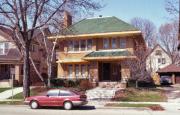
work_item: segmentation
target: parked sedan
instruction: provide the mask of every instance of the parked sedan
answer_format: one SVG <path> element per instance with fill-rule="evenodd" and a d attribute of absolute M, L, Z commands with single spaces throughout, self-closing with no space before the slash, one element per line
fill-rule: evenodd
<path fill-rule="evenodd" d="M 73 91 L 66 90 L 52 89 L 54 90 L 49 90 L 46 95 L 42 96 L 33 96 L 26 98 L 24 102 L 29 105 L 32 109 L 36 109 L 42 106 L 61 106 L 65 108 L 63 109 L 69 110 L 73 108 L 71 107 L 78 106 L 79 106 L 87 104 L 87 96 L 85 95 L 83 95 Z"/>

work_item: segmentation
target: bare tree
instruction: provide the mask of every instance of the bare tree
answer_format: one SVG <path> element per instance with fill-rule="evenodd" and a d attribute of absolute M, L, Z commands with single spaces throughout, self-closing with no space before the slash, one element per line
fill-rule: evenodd
<path fill-rule="evenodd" d="M 147 52 L 146 48 L 142 45 L 138 45 L 135 49 L 134 51 L 134 55 L 137 57 L 134 59 L 129 59 L 125 61 L 124 62 L 125 65 L 129 67 L 131 75 L 130 80 L 136 81 L 136 88 L 138 88 L 138 82 L 140 81 L 149 82 L 151 79 L 152 81 L 151 76 L 151 72 L 146 70 L 146 58 L 148 53 Z"/>
<path fill-rule="evenodd" d="M 137 18 L 133 18 L 131 21 L 131 24 L 135 26 L 137 28 L 142 31 L 143 36 L 146 42 L 149 47 L 154 47 L 152 46 L 156 45 L 156 41 L 157 43 L 156 38 L 156 33 L 157 35 L 156 29 L 156 25 L 155 27 L 154 23 L 147 19 L 144 19 L 136 17 Z"/>
<path fill-rule="evenodd" d="M 4 26 L 10 29 L 14 32 L 15 32 L 15 38 L 17 42 L 22 46 L 20 47 L 19 47 L 23 54 L 24 60 L 23 59 L 24 64 L 23 81 L 23 89 L 24 97 L 28 97 L 30 94 L 30 65 L 30 58 L 29 60 L 30 54 L 30 47 L 34 34 L 35 30 L 40 28 L 46 25 L 50 25 L 50 23 L 52 23 L 54 19 L 58 18 L 58 14 L 61 14 L 64 10 L 70 8 L 87 10 L 85 9 L 98 9 L 100 5 L 96 2 L 92 0 L 1 0 L 0 3 L 0 25 Z M 41 20 L 41 23 L 39 23 L 39 20 Z"/>
<path fill-rule="evenodd" d="M 174 20 L 179 20 L 178 22 L 179 27 L 178 30 L 179 35 L 178 33 L 178 38 L 180 41 L 180 0 L 166 0 L 166 3 L 165 8 L 168 13 L 173 16 Z M 180 49 L 180 43 L 179 41 L 178 49 L 179 51 Z M 178 18 L 179 16 L 179 19 Z"/>
<path fill-rule="evenodd" d="M 179 7 L 180 5 L 179 0 L 166 0 L 165 4 L 166 2 L 165 7 L 166 11 L 171 15 L 174 15 L 172 16 L 176 17 L 176 21 L 179 14 Z"/>
<path fill-rule="evenodd" d="M 180 60 L 177 48 L 178 46 L 178 21 L 176 21 L 171 23 L 167 23 L 163 25 L 161 25 L 161 27 L 159 29 L 159 38 L 160 42 L 164 47 L 168 53 L 171 57 L 172 63 L 176 64 L 179 63 L 179 58 Z"/>

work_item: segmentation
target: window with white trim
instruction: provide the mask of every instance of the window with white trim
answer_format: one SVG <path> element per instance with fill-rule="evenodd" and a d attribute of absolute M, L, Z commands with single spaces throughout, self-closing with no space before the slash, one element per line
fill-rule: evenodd
<path fill-rule="evenodd" d="M 81 45 L 80 49 L 81 47 L 81 51 L 85 51 L 86 49 L 86 40 L 81 40 L 81 42 L 80 40 Z"/>
<path fill-rule="evenodd" d="M 79 45 L 80 47 L 79 43 L 79 42 L 80 41 L 76 40 L 74 42 L 74 51 L 79 51 Z"/>
<path fill-rule="evenodd" d="M 68 41 L 68 51 L 73 51 L 73 41 Z"/>
<path fill-rule="evenodd" d="M 93 39 L 92 41 L 92 39 L 88 39 L 87 42 L 87 50 L 92 50 Z"/>
<path fill-rule="evenodd" d="M 78 78 L 79 78 L 79 65 L 75 65 L 75 77 Z"/>
<path fill-rule="evenodd" d="M 120 48 L 126 48 L 126 39 L 122 39 L 121 37 L 120 42 Z"/>
<path fill-rule="evenodd" d="M 2 42 L 4 43 L 0 43 L 0 55 L 3 55 L 8 51 L 9 47 L 9 43 L 7 42 Z"/>
<path fill-rule="evenodd" d="M 73 67 L 74 66 L 70 65 L 68 67 L 68 77 L 71 78 L 73 77 Z"/>
<path fill-rule="evenodd" d="M 81 75 L 84 79 L 86 76 L 86 66 L 85 65 L 81 65 Z"/>
<path fill-rule="evenodd" d="M 117 48 L 117 44 L 115 43 L 117 43 L 117 39 L 116 38 L 112 38 L 111 40 L 111 44 L 112 48 Z"/>
<path fill-rule="evenodd" d="M 105 48 L 105 49 L 109 48 L 109 39 L 105 38 L 107 39 L 103 39 L 103 48 Z"/>

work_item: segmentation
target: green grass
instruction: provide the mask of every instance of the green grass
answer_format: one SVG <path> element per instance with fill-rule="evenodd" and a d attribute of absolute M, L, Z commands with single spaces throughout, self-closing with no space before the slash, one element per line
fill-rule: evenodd
<path fill-rule="evenodd" d="M 47 90 L 47 89 L 40 87 L 36 87 L 38 88 L 31 89 L 30 94 L 30 96 L 38 95 L 38 94 L 43 92 Z M 24 99 L 23 94 L 23 92 L 22 92 L 20 93 L 19 93 L 13 96 L 13 99 L 19 99 L 23 100 Z M 12 97 L 8 98 L 11 99 L 12 99 Z"/>
<path fill-rule="evenodd" d="M 160 90 L 154 89 L 137 89 L 132 88 L 128 89 L 124 89 L 126 90 L 123 92 L 117 92 L 114 99 L 112 99 L 116 101 L 135 102 L 163 102 L 167 101 L 167 98 L 164 92 Z"/>
<path fill-rule="evenodd" d="M 12 89 L 10 88 L 0 88 L 0 93 L 5 91 L 9 89 Z"/>
<path fill-rule="evenodd" d="M 0 104 L 5 105 L 22 105 L 23 103 L 23 101 L 0 101 Z"/>
<path fill-rule="evenodd" d="M 111 104 L 106 104 L 105 106 L 118 107 L 135 107 L 139 108 L 140 106 L 140 108 L 145 107 L 158 106 L 160 105 L 156 104 L 137 104 L 123 103 L 113 104 L 109 103 Z"/>

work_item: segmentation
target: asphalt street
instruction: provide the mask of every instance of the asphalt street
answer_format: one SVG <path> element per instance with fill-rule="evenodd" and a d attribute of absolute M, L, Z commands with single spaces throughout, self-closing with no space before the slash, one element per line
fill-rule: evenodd
<path fill-rule="evenodd" d="M 30 106 L 20 105 L 0 105 L 0 115 L 179 115 L 180 111 L 180 110 L 174 111 L 155 111 L 139 109 L 138 110 L 132 109 L 122 109 L 116 108 L 112 109 L 103 108 L 96 108 L 92 106 L 87 106 L 79 108 L 76 108 L 72 110 L 63 110 L 63 108 L 44 108 L 33 110 L 28 107 Z"/>

